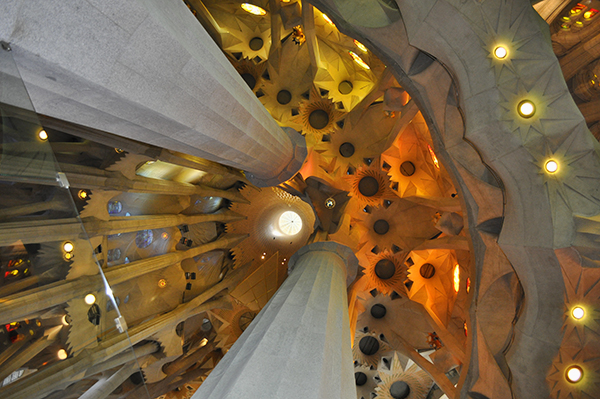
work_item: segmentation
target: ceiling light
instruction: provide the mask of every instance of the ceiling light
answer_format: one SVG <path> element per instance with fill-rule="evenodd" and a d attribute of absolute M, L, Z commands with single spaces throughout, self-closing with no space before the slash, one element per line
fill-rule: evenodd
<path fill-rule="evenodd" d="M 84 190 L 79 190 L 78 195 L 78 197 L 82 200 L 84 200 L 88 198 L 88 193 Z"/>
<path fill-rule="evenodd" d="M 583 318 L 585 314 L 585 313 L 584 309 L 578 306 L 573 308 L 571 313 L 574 319 L 579 320 Z"/>
<path fill-rule="evenodd" d="M 38 134 L 39 139 L 43 141 L 46 141 L 48 139 L 48 135 L 46 131 L 45 130 L 41 130 Z"/>
<path fill-rule="evenodd" d="M 370 69 L 369 65 L 364 62 L 364 60 L 355 53 L 351 51 L 349 51 L 350 56 L 352 57 L 355 62 L 363 68 L 369 70 L 371 70 Z"/>
<path fill-rule="evenodd" d="M 428 143 L 428 149 L 433 162 L 436 168 L 438 169 L 440 168 L 438 159 L 430 145 Z"/>
<path fill-rule="evenodd" d="M 57 357 L 61 360 L 65 360 L 68 356 L 68 353 L 63 349 L 59 349 L 57 353 Z"/>
<path fill-rule="evenodd" d="M 295 212 L 291 211 L 286 211 L 280 216 L 279 221 L 279 227 L 282 232 L 287 235 L 295 235 L 301 231 L 302 225 L 302 220 L 299 215 Z"/>
<path fill-rule="evenodd" d="M 325 21 L 330 24 L 330 25 L 335 26 L 334 22 L 325 14 L 323 13 L 322 15 Z"/>
<path fill-rule="evenodd" d="M 355 46 L 363 52 L 367 52 L 369 50 L 363 44 L 356 40 L 353 40 Z"/>
<path fill-rule="evenodd" d="M 71 252 L 74 250 L 74 246 L 73 243 L 67 241 L 63 244 L 63 248 L 64 252 L 70 253 Z"/>
<path fill-rule="evenodd" d="M 579 382 L 582 378 L 583 376 L 583 372 L 580 366 L 572 366 L 568 368 L 567 367 L 566 376 L 566 380 L 572 383 L 576 383 Z"/>
<path fill-rule="evenodd" d="M 253 4 L 249 3 L 241 3 L 241 8 L 247 12 L 254 15 L 261 16 L 266 15 L 267 11 L 262 8 Z"/>
<path fill-rule="evenodd" d="M 517 109 L 520 116 L 524 118 L 528 118 L 532 117 L 535 113 L 535 105 L 529 100 L 522 100 L 518 105 Z"/>
<path fill-rule="evenodd" d="M 507 48 L 503 46 L 497 46 L 494 50 L 494 56 L 499 59 L 503 59 L 507 57 L 508 53 Z"/>
<path fill-rule="evenodd" d="M 67 318 L 67 317 L 66 313 L 61 319 L 61 323 L 65 326 L 69 325 L 70 324 Z"/>
<path fill-rule="evenodd" d="M 163 278 L 158 281 L 158 284 L 159 288 L 165 288 L 167 284 L 167 283 L 166 279 Z"/>
<path fill-rule="evenodd" d="M 458 264 L 456 264 L 453 274 L 453 283 L 455 292 L 458 293 L 460 286 L 460 268 Z"/>
<path fill-rule="evenodd" d="M 84 300 L 87 305 L 91 305 L 95 303 L 96 299 L 96 298 L 93 294 L 89 293 L 91 294 L 86 295 L 84 299 Z"/>
<path fill-rule="evenodd" d="M 555 173 L 558 169 L 558 164 L 557 162 L 553 160 L 550 160 L 546 162 L 545 166 L 545 170 L 549 173 Z"/>

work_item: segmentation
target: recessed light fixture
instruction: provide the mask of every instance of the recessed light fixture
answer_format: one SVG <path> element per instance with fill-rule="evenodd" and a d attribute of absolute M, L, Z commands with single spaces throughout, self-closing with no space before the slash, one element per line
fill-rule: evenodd
<path fill-rule="evenodd" d="M 566 380 L 572 383 L 576 383 L 580 381 L 582 379 L 583 375 L 583 371 L 581 367 L 574 365 L 576 366 L 570 366 L 566 371 Z"/>
<path fill-rule="evenodd" d="M 577 306 L 573 308 L 571 312 L 573 318 L 577 320 L 579 320 L 583 318 L 585 314 L 585 312 L 583 308 L 579 306 Z"/>
<path fill-rule="evenodd" d="M 46 141 L 48 139 L 48 135 L 46 131 L 44 130 L 40 130 L 40 132 L 38 134 L 39 139 L 43 141 Z"/>
<path fill-rule="evenodd" d="M 499 59 L 503 59 L 507 57 L 508 53 L 508 51 L 506 47 L 502 46 L 498 46 L 494 49 L 493 53 L 495 57 Z"/>
<path fill-rule="evenodd" d="M 68 356 L 68 353 L 63 349 L 59 349 L 57 353 L 57 357 L 61 360 L 65 360 Z"/>
<path fill-rule="evenodd" d="M 518 105 L 517 110 L 520 116 L 524 118 L 528 118 L 532 117 L 535 113 L 535 106 L 532 101 L 528 100 L 522 100 Z"/>
<path fill-rule="evenodd" d="M 558 168 L 558 163 L 554 160 L 548 160 L 545 164 L 545 170 L 549 173 L 553 173 L 557 172 Z"/>
<path fill-rule="evenodd" d="M 64 243 L 63 244 L 63 248 L 64 252 L 69 253 L 73 251 L 74 249 L 74 244 L 68 241 Z"/>
<path fill-rule="evenodd" d="M 85 296 L 84 300 L 87 305 L 92 305 L 95 303 L 96 299 L 95 295 L 94 295 L 90 293 Z"/>

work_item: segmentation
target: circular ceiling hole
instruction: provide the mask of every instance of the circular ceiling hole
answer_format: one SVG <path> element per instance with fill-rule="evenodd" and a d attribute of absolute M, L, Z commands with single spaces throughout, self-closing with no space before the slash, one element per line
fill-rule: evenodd
<path fill-rule="evenodd" d="M 383 280 L 387 280 L 394 276 L 396 269 L 395 264 L 391 260 L 387 259 L 382 259 L 376 263 L 375 268 L 375 273 L 377 277 Z"/>
<path fill-rule="evenodd" d="M 292 97 L 291 93 L 287 90 L 282 90 L 278 92 L 277 96 L 277 100 L 279 104 L 284 105 L 288 104 L 291 101 Z"/>
<path fill-rule="evenodd" d="M 240 317 L 239 322 L 239 326 L 242 331 L 245 331 L 246 329 L 250 324 L 253 320 L 255 318 L 256 314 L 252 312 L 246 312 Z"/>
<path fill-rule="evenodd" d="M 426 279 L 428 279 L 432 278 L 435 274 L 435 268 L 432 264 L 428 263 L 426 263 L 421 266 L 419 271 L 421 276 Z"/>
<path fill-rule="evenodd" d="M 410 387 L 406 382 L 402 381 L 396 381 L 391 385 L 390 390 L 390 395 L 395 399 L 406 399 L 410 394 Z"/>
<path fill-rule="evenodd" d="M 308 119 L 310 126 L 316 129 L 322 129 L 326 127 L 329 123 L 329 115 L 325 110 L 318 109 L 311 112 Z"/>
<path fill-rule="evenodd" d="M 338 85 L 338 89 L 341 94 L 345 95 L 349 94 L 353 90 L 353 86 L 352 83 L 346 80 L 344 81 L 343 81 Z"/>
<path fill-rule="evenodd" d="M 346 143 L 341 144 L 339 150 L 340 153 L 343 157 L 348 158 L 352 156 L 355 152 L 355 148 L 354 145 L 348 142 L 344 142 Z"/>
<path fill-rule="evenodd" d="M 375 222 L 373 226 L 374 231 L 379 235 L 385 235 L 389 230 L 389 224 L 386 220 L 380 219 Z"/>
<path fill-rule="evenodd" d="M 356 372 L 355 375 L 355 380 L 356 386 L 363 386 L 367 381 L 367 376 L 365 373 L 361 372 Z"/>
<path fill-rule="evenodd" d="M 411 176 L 415 173 L 416 169 L 413 163 L 409 161 L 406 161 L 401 164 L 400 169 L 401 174 L 405 176 Z"/>
<path fill-rule="evenodd" d="M 365 176 L 359 181 L 358 188 L 359 192 L 366 197 L 370 197 L 376 195 L 379 190 L 379 184 L 376 178 L 369 176 Z"/>
<path fill-rule="evenodd" d="M 264 43 L 262 38 L 258 37 L 254 37 L 256 38 L 251 39 L 249 43 L 249 48 L 250 46 L 251 50 L 256 51 L 260 50 L 263 46 Z"/>
<path fill-rule="evenodd" d="M 360 340 L 359 344 L 359 348 L 362 353 L 368 356 L 369 356 L 373 355 L 377 353 L 379 349 L 379 343 L 377 339 L 371 336 L 365 336 Z"/>
<path fill-rule="evenodd" d="M 136 385 L 138 385 L 142 384 L 145 380 L 145 378 L 141 370 L 130 375 L 129 378 L 132 383 Z"/>
<path fill-rule="evenodd" d="M 254 88 L 256 84 L 256 79 L 252 74 L 248 73 L 243 73 L 241 76 L 242 78 L 250 88 L 250 89 L 254 89 Z"/>
<path fill-rule="evenodd" d="M 387 311 L 385 306 L 381 304 L 376 304 L 371 307 L 371 308 L 370 312 L 373 318 L 380 319 L 385 316 Z"/>

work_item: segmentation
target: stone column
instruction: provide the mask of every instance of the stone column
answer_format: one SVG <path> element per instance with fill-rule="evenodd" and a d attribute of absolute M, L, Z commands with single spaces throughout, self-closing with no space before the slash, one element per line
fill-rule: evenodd
<path fill-rule="evenodd" d="M 252 398 L 275 399 L 335 398 L 346 399 L 356 397 L 347 300 L 347 287 L 354 279 L 357 272 L 358 262 L 351 249 L 333 242 L 316 242 L 299 250 L 289 261 L 290 275 L 273 297 L 221 361 L 193 397 L 195 399 L 241 399 Z"/>
<path fill-rule="evenodd" d="M 35 109 L 38 113 L 175 151 L 206 159 L 247 171 L 255 184 L 277 184 L 290 178 L 300 167 L 306 155 L 305 141 L 297 131 L 280 128 L 198 21 L 181 0 L 94 1 L 80 0 L 65 2 L 58 0 L 18 0 L 11 3 L 10 10 L 0 13 L 0 39 L 11 44 L 12 52 Z"/>

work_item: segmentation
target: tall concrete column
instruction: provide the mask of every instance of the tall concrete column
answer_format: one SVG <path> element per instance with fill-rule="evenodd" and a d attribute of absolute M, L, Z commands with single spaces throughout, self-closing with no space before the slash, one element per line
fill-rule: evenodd
<path fill-rule="evenodd" d="M 193 397 L 195 399 L 242 399 L 252 398 L 275 399 L 338 398 L 343 399 L 356 398 L 347 301 L 347 286 L 356 276 L 358 262 L 351 249 L 333 242 L 316 242 L 299 250 L 289 261 L 290 275 L 277 292 L 208 377 Z"/>
<path fill-rule="evenodd" d="M 38 113 L 175 151 L 203 158 L 247 171 L 250 179 L 258 185 L 276 184 L 291 177 L 301 166 L 306 154 L 304 138 L 294 130 L 280 128 L 249 88 L 206 31 L 181 0 L 114 0 L 110 1 L 76 0 L 66 2 L 59 0 L 14 0 L 8 7 L 0 7 L 0 39 L 11 44 L 12 52 L 33 104 Z"/>

